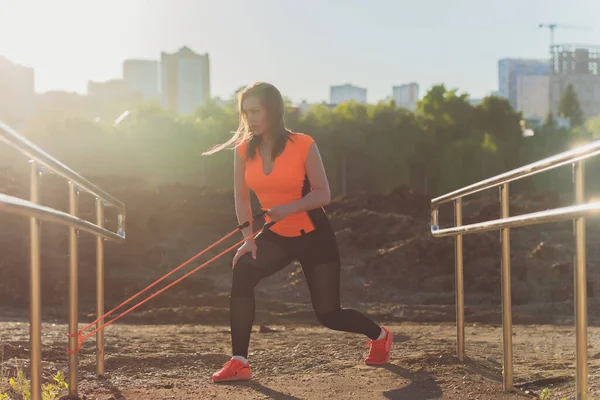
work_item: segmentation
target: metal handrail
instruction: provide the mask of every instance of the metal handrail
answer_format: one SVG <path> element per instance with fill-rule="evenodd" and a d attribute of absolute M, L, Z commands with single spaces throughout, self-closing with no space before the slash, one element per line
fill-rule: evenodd
<path fill-rule="evenodd" d="M 512 312 L 510 266 L 510 228 L 528 226 L 541 223 L 556 222 L 570 219 L 574 220 L 575 257 L 574 262 L 576 349 L 576 380 L 577 400 L 584 400 L 588 398 L 587 334 L 587 292 L 585 230 L 585 216 L 600 214 L 600 202 L 584 203 L 585 194 L 584 181 L 584 160 L 600 154 L 600 140 L 525 166 L 462 188 L 431 200 L 431 213 L 430 217 L 431 233 L 434 238 L 453 236 L 455 240 L 455 285 L 457 328 L 457 353 L 460 361 L 464 361 L 464 288 L 463 265 L 463 235 L 494 230 L 501 230 L 502 306 L 503 350 L 503 389 L 510 392 L 513 388 L 512 345 Z M 576 205 L 509 217 L 509 182 L 562 166 L 572 163 Z M 495 187 L 499 187 L 501 218 L 494 220 L 466 225 L 462 225 L 462 197 Z M 454 200 L 455 227 L 439 229 L 439 205 Z"/>
<path fill-rule="evenodd" d="M 74 183 L 78 188 L 84 190 L 94 196 L 101 199 L 106 203 L 122 210 L 126 207 L 123 203 L 95 185 L 52 156 L 18 133 L 0 120 L 0 140 L 19 151 L 33 160 L 47 168 L 54 173 L 63 177 L 69 181 Z"/>
<path fill-rule="evenodd" d="M 444 237 L 485 232 L 508 228 L 522 227 L 545 223 L 558 222 L 585 216 L 590 216 L 596 214 L 600 214 L 600 202 L 590 203 L 559 208 L 504 218 L 483 222 L 443 229 L 433 232 L 433 237 Z"/>
<path fill-rule="evenodd" d="M 75 334 L 78 329 L 78 231 L 88 232 L 96 236 L 96 312 L 99 318 L 96 326 L 103 324 L 104 306 L 104 239 L 120 242 L 125 240 L 125 205 L 115 198 L 93 184 L 0 121 L 0 140 L 19 151 L 30 158 L 30 201 L 0 193 L 0 211 L 29 217 L 30 221 L 30 351 L 31 373 L 31 400 L 41 400 L 41 379 L 42 375 L 41 356 L 41 260 L 40 252 L 41 221 L 52 222 L 68 226 L 69 232 L 69 343 L 68 370 L 69 396 L 77 396 L 78 389 L 77 380 L 77 355 L 78 341 Z M 68 180 L 69 188 L 69 213 L 39 205 L 39 181 L 42 171 L 56 174 Z M 78 217 L 78 191 L 84 191 L 95 196 L 96 224 Z M 100 330 L 96 334 L 96 366 L 98 376 L 104 375 L 104 333 Z M 117 233 L 104 228 L 104 209 L 105 205 L 117 208 Z"/>
<path fill-rule="evenodd" d="M 52 222 L 75 228 L 79 230 L 84 231 L 109 240 L 118 241 L 124 241 L 123 237 L 111 231 L 96 225 L 86 220 L 73 216 L 70 214 L 48 207 L 39 205 L 16 197 L 0 194 L 0 212 L 2 212 L 34 218 L 48 222 Z"/>
<path fill-rule="evenodd" d="M 430 200 L 432 205 L 438 205 L 488 189 L 496 187 L 500 185 L 562 166 L 600 154 L 600 140 L 559 154 L 558 154 L 493 177 L 484 180 Z"/>

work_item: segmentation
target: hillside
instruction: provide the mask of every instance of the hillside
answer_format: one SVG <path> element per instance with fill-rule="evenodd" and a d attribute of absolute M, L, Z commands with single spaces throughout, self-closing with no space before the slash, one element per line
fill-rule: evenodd
<path fill-rule="evenodd" d="M 344 304 L 361 307 L 393 320 L 454 321 L 454 247 L 452 238 L 434 239 L 429 232 L 429 196 L 400 187 L 386 194 L 356 194 L 334 200 L 327 208 L 337 236 L 343 260 L 342 297 Z M 110 177 L 91 177 L 94 182 L 127 204 L 127 242 L 122 244 L 106 243 L 106 309 L 120 302 L 171 270 L 236 227 L 232 193 L 182 185 L 152 186 L 140 180 Z M 558 322 L 572 317 L 572 265 L 573 243 L 571 222 L 516 229 L 511 232 L 512 288 L 515 321 Z M 124 320 L 153 322 L 226 321 L 232 254 L 228 254 L 146 304 Z M 468 318 L 490 322 L 500 322 L 500 255 L 499 232 L 466 236 L 464 241 L 466 306 Z M 0 232 L 0 251 L 3 256 L 0 265 L 0 306 L 25 311 L 28 305 L 28 220 L 13 216 L 3 216 L 3 228 Z M 267 321 L 313 320 L 308 294 L 299 265 L 295 264 L 263 282 L 257 289 L 259 316 Z M 68 237 L 66 228 L 45 223 L 43 231 L 43 300 L 47 316 L 65 317 L 67 309 Z M 85 233 L 80 236 L 80 310 L 83 318 L 95 309 L 95 241 Z M 514 196 L 511 200 L 511 214 L 517 214 L 545 209 L 570 202 L 552 193 Z M 499 206 L 496 197 L 475 196 L 464 202 L 464 224 L 498 217 Z M 589 303 L 590 318 L 600 317 L 597 297 L 600 248 L 588 245 Z M 68 210 L 66 183 L 55 177 L 43 177 L 42 203 L 64 210 Z M 0 177 L 0 186 L 4 193 L 27 197 L 27 189 L 20 180 L 6 173 Z M 242 238 L 238 235 L 170 278 L 175 279 Z M 93 198 L 82 194 L 80 201 L 81 216 L 93 221 Z M 598 226 L 592 219 L 588 224 L 588 244 L 600 240 Z M 440 212 L 442 226 L 448 226 L 453 218 L 451 205 L 444 205 Z M 114 215 L 107 209 L 107 224 L 114 229 Z"/>

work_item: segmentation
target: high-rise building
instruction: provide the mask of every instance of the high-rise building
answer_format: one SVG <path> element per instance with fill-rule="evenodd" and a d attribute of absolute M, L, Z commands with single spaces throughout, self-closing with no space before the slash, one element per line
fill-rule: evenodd
<path fill-rule="evenodd" d="M 526 75 L 517 77 L 517 105 L 516 110 L 522 113 L 525 118 L 532 118 L 544 119 L 550 110 L 550 88 L 551 76 L 533 76 Z"/>
<path fill-rule="evenodd" d="M 131 92 L 140 94 L 146 99 L 156 99 L 160 98 L 160 86 L 159 63 L 157 60 L 150 60 L 130 59 L 123 62 L 123 79 L 126 85 Z"/>
<path fill-rule="evenodd" d="M 102 82 L 92 81 L 88 81 L 87 92 L 89 97 L 108 101 L 113 100 L 122 100 L 131 99 L 132 93 L 126 85 L 124 81 L 120 79 L 114 79 Z"/>
<path fill-rule="evenodd" d="M 553 72 L 557 75 L 599 75 L 600 71 L 600 46 L 586 46 L 578 45 L 564 44 L 562 45 L 556 45 L 552 47 L 553 61 Z"/>
<path fill-rule="evenodd" d="M 330 88 L 330 103 L 335 105 L 343 103 L 349 101 L 355 101 L 364 104 L 367 102 L 367 89 L 355 86 L 348 83 L 349 84 L 337 85 L 332 85 Z"/>
<path fill-rule="evenodd" d="M 406 108 L 410 110 L 415 110 L 419 99 L 419 86 L 416 82 L 412 82 L 398 86 L 394 86 L 392 89 L 393 97 L 397 106 L 402 108 Z"/>
<path fill-rule="evenodd" d="M 568 85 L 572 84 L 578 99 L 585 119 L 600 115 L 600 46 L 593 46 L 571 45 L 566 44 L 553 46 L 553 75 L 550 82 L 550 108 L 554 115 L 558 115 L 560 102 Z"/>
<path fill-rule="evenodd" d="M 552 65 L 548 60 L 528 59 L 502 59 L 498 61 L 499 85 L 499 96 L 507 98 L 514 109 L 517 109 L 517 84 L 519 76 L 548 76 L 552 74 Z"/>
<path fill-rule="evenodd" d="M 584 118 L 587 119 L 600 115 L 600 75 L 594 75 L 590 74 L 586 75 L 566 75 L 555 75 L 551 77 L 550 88 L 550 107 L 553 115 L 559 115 L 559 108 L 560 102 L 568 85 L 572 84 L 582 110 Z"/>
<path fill-rule="evenodd" d="M 33 68 L 23 66 L 15 64 L 3 57 L 0 57 L 0 120 L 18 129 L 25 125 L 25 121 L 34 113 L 35 93 L 34 72 Z"/>
<path fill-rule="evenodd" d="M 161 97 L 163 106 L 177 111 L 181 113 L 191 113 L 199 106 L 206 104 L 210 99 L 210 79 L 209 54 L 197 54 L 187 47 L 182 47 L 178 52 L 170 54 L 163 52 L 161 54 Z"/>

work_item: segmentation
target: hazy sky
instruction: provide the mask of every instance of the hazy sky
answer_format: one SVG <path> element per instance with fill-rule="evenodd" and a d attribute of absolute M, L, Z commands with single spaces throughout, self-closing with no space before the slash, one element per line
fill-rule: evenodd
<path fill-rule="evenodd" d="M 98 0 L 52 1 L 0 0 L 0 53 L 15 62 L 35 67 L 37 92 L 56 89 L 85 92 L 88 79 L 103 80 L 122 77 L 122 61 L 127 58 L 159 58 L 161 51 L 172 52 L 185 45 L 200 53 L 209 52 L 211 60 L 211 89 L 213 96 L 229 97 L 237 87 L 259 80 L 272 82 L 293 100 L 319 101 L 328 99 L 330 85 L 348 82 L 368 88 L 368 101 L 373 102 L 391 95 L 391 86 L 415 80 L 420 84 L 422 94 L 433 84 L 442 83 L 480 98 L 497 88 L 497 59 L 504 57 L 523 57 L 546 58 L 549 53 L 549 30 L 537 28 L 539 22 L 578 25 L 593 28 L 588 30 L 556 29 L 556 43 L 573 42 L 600 45 L 600 0 L 310 0 Z"/>

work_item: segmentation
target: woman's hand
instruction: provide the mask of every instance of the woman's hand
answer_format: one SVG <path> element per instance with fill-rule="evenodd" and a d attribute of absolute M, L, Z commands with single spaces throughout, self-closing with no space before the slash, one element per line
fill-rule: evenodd
<path fill-rule="evenodd" d="M 251 253 L 254 260 L 256 257 L 257 247 L 254 239 L 248 239 L 243 245 L 239 247 L 235 255 L 234 256 L 232 263 L 232 269 L 234 268 L 236 264 L 240 257 L 247 253 Z"/>
<path fill-rule="evenodd" d="M 285 218 L 289 215 L 293 213 L 294 211 L 293 207 L 289 204 L 286 204 L 282 205 L 278 205 L 273 207 L 268 210 L 267 211 L 267 215 L 274 221 L 280 221 Z"/>

